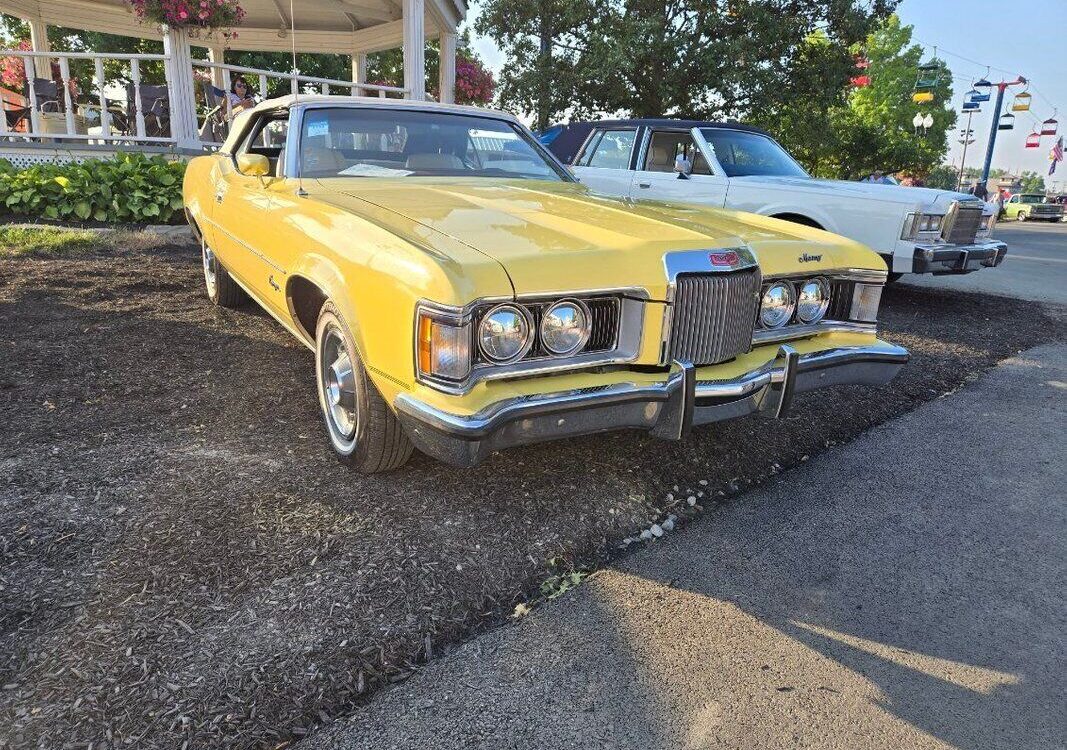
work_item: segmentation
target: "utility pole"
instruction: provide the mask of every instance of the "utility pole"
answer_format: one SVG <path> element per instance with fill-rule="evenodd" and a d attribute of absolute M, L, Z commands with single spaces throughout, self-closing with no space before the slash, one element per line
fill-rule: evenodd
<path fill-rule="evenodd" d="M 962 140 L 963 149 L 960 168 L 957 183 L 956 191 L 960 192 L 962 185 L 968 147 L 974 140 L 972 136 L 973 132 L 971 126 L 973 117 L 975 110 L 968 110 L 967 125 L 962 134 L 961 142 Z"/>
<path fill-rule="evenodd" d="M 984 199 L 986 192 L 986 185 L 988 181 L 995 144 L 1003 103 L 1004 93 L 1009 87 L 1017 85 L 1024 85 L 1028 82 L 1020 75 L 1015 81 L 1002 81 L 996 84 L 997 90 L 992 122 L 985 160 L 979 184 Z"/>

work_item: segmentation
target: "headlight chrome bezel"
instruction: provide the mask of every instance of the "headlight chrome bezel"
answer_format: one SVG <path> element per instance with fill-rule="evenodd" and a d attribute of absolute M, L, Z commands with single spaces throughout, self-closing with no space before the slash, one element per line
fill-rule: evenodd
<path fill-rule="evenodd" d="M 521 306 L 509 303 L 503 303 L 495 306 L 483 315 L 478 322 L 474 335 L 480 353 L 493 364 L 502 365 L 509 364 L 519 360 L 527 354 L 533 346 L 535 338 L 533 328 L 533 322 L 529 312 Z M 522 321 L 524 332 L 523 340 L 518 349 L 506 356 L 500 356 L 489 349 L 486 344 L 485 335 L 485 327 L 496 315 L 514 313 L 516 319 Z"/>
<path fill-rule="evenodd" d="M 820 276 L 804 280 L 799 285 L 797 295 L 795 315 L 798 322 L 802 324 L 812 324 L 824 319 L 830 304 L 831 290 L 830 285 L 826 278 Z M 805 291 L 811 286 L 816 286 L 821 294 L 815 314 L 807 316 L 803 313 Z"/>
<path fill-rule="evenodd" d="M 792 281 L 781 279 L 767 284 L 762 290 L 758 314 L 760 323 L 764 330 L 775 330 L 786 326 L 793 318 L 796 308 L 797 297 L 795 287 Z M 778 322 L 769 323 L 766 318 L 768 295 L 778 287 L 785 291 L 788 303 L 783 309 L 787 311 L 783 318 Z"/>
<path fill-rule="evenodd" d="M 561 357 L 571 356 L 582 351 L 588 342 L 592 332 L 592 317 L 588 304 L 577 298 L 566 298 L 554 303 L 543 311 L 538 329 L 538 339 L 541 346 L 550 356 Z M 550 345 L 546 331 L 546 326 L 549 322 L 554 311 L 567 305 L 579 313 L 584 322 L 581 328 L 579 339 L 568 348 L 558 349 Z"/>

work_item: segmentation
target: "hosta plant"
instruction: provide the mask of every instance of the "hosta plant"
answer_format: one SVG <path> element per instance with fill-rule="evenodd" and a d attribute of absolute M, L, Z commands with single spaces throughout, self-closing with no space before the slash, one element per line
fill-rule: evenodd
<path fill-rule="evenodd" d="M 150 224 L 169 223 L 183 207 L 181 188 L 185 165 L 182 161 L 170 161 L 160 156 L 149 157 L 138 153 L 126 153 L 104 160 L 95 159 L 67 164 L 46 163 L 19 170 L 5 160 L 0 160 L 0 212 L 30 217 L 77 222 L 91 221 L 109 223 Z"/>

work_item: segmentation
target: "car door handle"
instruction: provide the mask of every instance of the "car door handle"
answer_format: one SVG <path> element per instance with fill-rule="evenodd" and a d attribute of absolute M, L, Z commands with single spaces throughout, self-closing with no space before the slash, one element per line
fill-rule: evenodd
<path fill-rule="evenodd" d="M 221 204 L 223 201 L 224 197 L 224 193 L 222 192 L 217 192 L 215 196 L 216 203 Z"/>
<path fill-rule="evenodd" d="M 651 187 L 651 183 L 638 183 L 638 187 L 643 189 L 647 189 Z"/>

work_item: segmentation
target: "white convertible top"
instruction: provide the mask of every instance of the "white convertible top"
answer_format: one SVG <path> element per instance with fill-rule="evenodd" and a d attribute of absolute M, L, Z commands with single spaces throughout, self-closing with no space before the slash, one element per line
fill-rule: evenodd
<path fill-rule="evenodd" d="M 265 100 L 234 118 L 229 134 L 220 150 L 225 153 L 232 152 L 238 138 L 243 131 L 246 119 L 260 112 L 292 107 L 296 105 L 387 108 L 395 108 L 449 112 L 501 119 L 521 125 L 520 121 L 511 114 L 498 110 L 467 105 L 449 104 L 428 101 L 364 96 L 306 94 L 288 95 Z"/>

